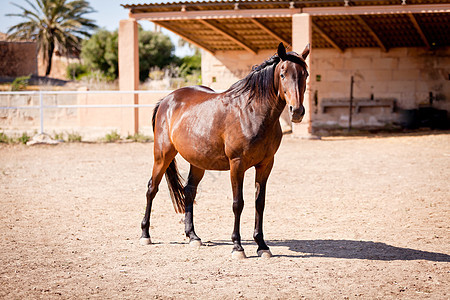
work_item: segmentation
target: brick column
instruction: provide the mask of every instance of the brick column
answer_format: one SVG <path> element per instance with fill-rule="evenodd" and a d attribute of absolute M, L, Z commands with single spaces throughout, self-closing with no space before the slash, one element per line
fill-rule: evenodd
<path fill-rule="evenodd" d="M 125 20 L 120 20 L 119 29 L 118 55 L 119 57 L 119 89 L 122 91 L 131 91 L 138 90 L 139 86 L 139 62 L 138 39 L 138 25 L 135 19 L 129 19 Z M 122 118 L 120 122 L 121 130 L 120 134 L 123 136 L 136 133 L 139 131 L 138 124 L 139 120 L 138 115 L 138 108 L 122 108 Z M 138 104 L 138 94 L 121 94 L 122 104 Z"/>
<path fill-rule="evenodd" d="M 308 43 L 311 45 L 312 43 L 312 23 L 311 16 L 306 13 L 302 13 L 298 14 L 294 14 L 292 17 L 292 49 L 299 54 L 301 54 Z M 304 105 L 306 112 L 301 124 L 293 123 L 292 128 L 293 136 L 308 138 L 312 137 L 311 134 L 311 117 L 312 113 L 311 110 L 312 106 L 311 104 L 312 102 L 310 90 L 311 88 L 310 82 L 310 76 L 307 81 L 307 84 L 304 101 L 303 105 Z M 313 49 L 308 56 L 306 60 L 307 64 L 309 68 L 309 72 L 311 75 L 311 55 L 313 55 Z"/>

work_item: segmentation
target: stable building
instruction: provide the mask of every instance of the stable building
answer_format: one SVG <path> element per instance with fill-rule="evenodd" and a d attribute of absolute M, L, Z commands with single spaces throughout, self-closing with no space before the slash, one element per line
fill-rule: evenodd
<path fill-rule="evenodd" d="M 182 38 L 202 49 L 202 80 L 204 85 L 220 90 L 227 89 L 230 85 L 248 74 L 252 66 L 259 64 L 274 54 L 279 43 L 284 43 L 290 51 L 301 52 L 309 42 L 313 48 L 307 60 L 310 74 L 305 102 L 307 116 L 301 124 L 293 124 L 293 132 L 297 135 L 307 135 L 324 129 L 352 127 L 367 128 L 381 128 L 406 121 L 401 116 L 411 116 L 406 122 L 426 122 L 420 119 L 434 117 L 446 119 L 450 104 L 450 1 L 446 0 L 327 0 L 281 1 L 250 0 L 246 1 L 213 1 L 123 5 L 129 12 L 129 19 L 120 21 L 119 32 L 119 77 L 121 90 L 134 90 L 138 88 L 138 57 L 137 22 L 150 21 L 177 34 Z M 130 96 L 130 103 L 138 103 L 138 97 Z M 136 110 L 134 118 L 138 118 Z"/>

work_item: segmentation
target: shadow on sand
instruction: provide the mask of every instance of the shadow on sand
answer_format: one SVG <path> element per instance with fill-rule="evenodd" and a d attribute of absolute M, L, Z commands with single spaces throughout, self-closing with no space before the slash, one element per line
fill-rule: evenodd
<path fill-rule="evenodd" d="M 407 248 L 396 247 L 380 242 L 346 240 L 267 240 L 268 247 L 288 247 L 290 251 L 299 253 L 291 255 L 273 255 L 276 257 L 295 257 L 299 258 L 320 257 L 335 258 L 377 260 L 384 261 L 403 260 L 407 261 L 412 260 L 423 260 L 439 262 L 450 262 L 450 255 L 442 253 L 429 252 Z M 227 245 L 232 245 L 232 242 L 218 241 L 208 242 L 210 246 Z M 254 244 L 254 241 L 242 241 L 244 245 Z"/>

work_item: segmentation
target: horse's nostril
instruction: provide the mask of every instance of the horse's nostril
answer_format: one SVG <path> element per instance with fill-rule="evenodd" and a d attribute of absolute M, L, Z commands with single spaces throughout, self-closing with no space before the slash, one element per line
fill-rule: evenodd
<path fill-rule="evenodd" d="M 305 109 L 302 105 L 301 110 L 301 116 L 304 116 L 305 114 Z"/>
<path fill-rule="evenodd" d="M 292 114 L 293 110 L 293 106 L 289 106 L 289 110 Z"/>

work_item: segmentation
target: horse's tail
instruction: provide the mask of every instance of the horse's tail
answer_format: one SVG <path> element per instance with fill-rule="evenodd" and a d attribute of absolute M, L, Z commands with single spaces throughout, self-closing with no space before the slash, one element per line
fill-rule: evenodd
<path fill-rule="evenodd" d="M 186 198 L 182 182 L 182 178 L 179 173 L 178 170 L 175 157 L 171 162 L 165 173 L 170 193 L 174 208 L 177 213 L 185 213 Z"/>
<path fill-rule="evenodd" d="M 160 100 L 156 105 L 153 111 L 152 120 L 152 124 L 153 132 L 155 132 L 155 129 L 156 115 L 162 100 Z"/>

